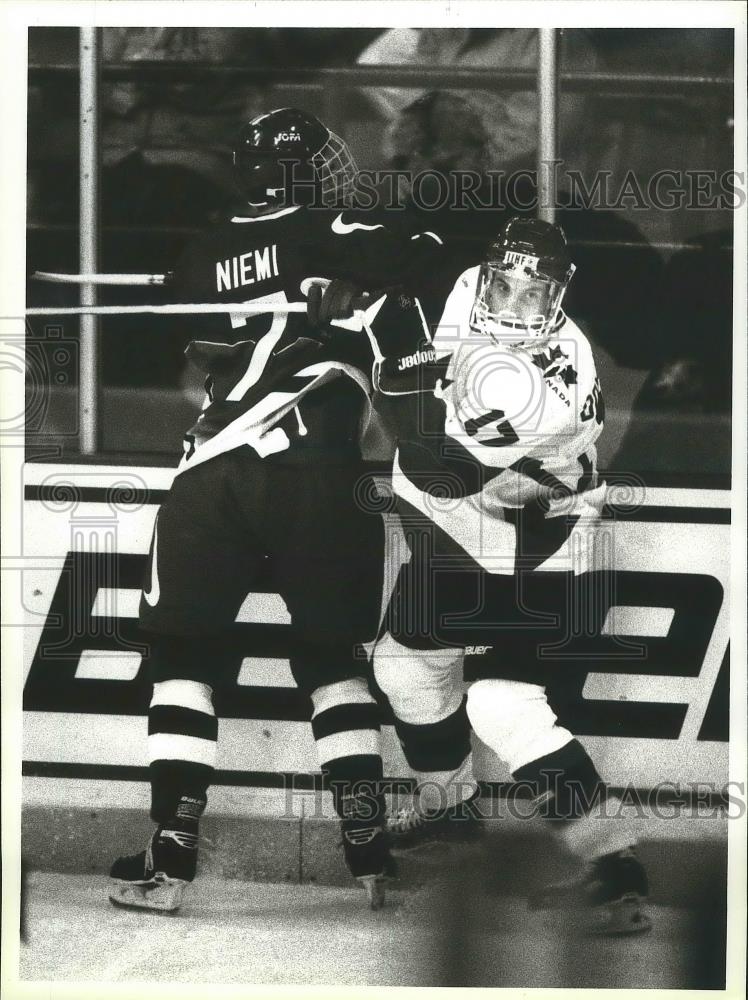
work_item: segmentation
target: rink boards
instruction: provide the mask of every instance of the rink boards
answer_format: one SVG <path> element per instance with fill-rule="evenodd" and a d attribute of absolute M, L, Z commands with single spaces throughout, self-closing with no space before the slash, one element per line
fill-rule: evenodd
<path fill-rule="evenodd" d="M 726 784 L 728 759 L 730 491 L 647 488 L 613 490 L 609 516 L 614 519 L 616 586 L 601 637 L 590 637 L 589 650 L 566 673 L 568 707 L 563 722 L 580 736 L 611 783 L 650 788 L 662 782 Z M 24 635 L 23 761 L 25 775 L 70 778 L 144 778 L 148 681 L 142 668 L 143 640 L 136 627 L 139 592 L 155 515 L 174 474 L 172 469 L 108 466 L 25 465 L 21 577 Z M 293 684 L 286 656 L 292 632 L 285 606 L 277 593 L 249 594 L 234 626 L 247 653 L 233 687 L 220 697 L 219 778 L 225 784 L 275 786 L 289 773 L 314 774 L 316 767 L 306 701 Z M 384 728 L 385 773 L 395 778 L 409 774 L 390 725 Z M 491 781 L 506 781 L 505 767 L 480 744 L 475 750 L 479 777 Z"/>

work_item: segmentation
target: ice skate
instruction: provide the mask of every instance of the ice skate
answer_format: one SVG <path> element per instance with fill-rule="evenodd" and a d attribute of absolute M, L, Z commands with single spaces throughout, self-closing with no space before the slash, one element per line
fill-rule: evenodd
<path fill-rule="evenodd" d="M 364 826 L 359 822 L 345 820 L 341 823 L 343 848 L 346 863 L 353 876 L 364 888 L 369 906 L 373 910 L 381 909 L 384 905 L 387 880 L 395 875 L 395 864 L 389 852 L 387 837 L 383 827 L 376 825 Z"/>
<path fill-rule="evenodd" d="M 117 906 L 140 908 L 172 913 L 180 907 L 186 887 L 195 878 L 197 855 L 197 834 L 182 830 L 166 829 L 159 827 L 152 836 L 146 849 L 133 856 L 121 857 L 114 862 L 109 874 L 112 880 L 109 896 L 110 901 Z"/>
<path fill-rule="evenodd" d="M 571 915 L 577 916 L 583 933 L 594 935 L 617 935 L 641 933 L 651 929 L 651 921 L 643 907 L 648 894 L 648 882 L 645 870 L 631 848 L 597 857 L 590 862 L 581 878 L 551 884 L 530 896 L 530 909 L 565 909 Z"/>
<path fill-rule="evenodd" d="M 449 844 L 472 843 L 481 836 L 480 814 L 476 812 L 477 793 L 447 810 L 425 810 L 419 807 L 415 799 L 411 800 L 407 805 L 387 815 L 386 826 L 392 849 L 396 852 L 405 852 L 415 850 L 421 847 L 440 843 Z"/>

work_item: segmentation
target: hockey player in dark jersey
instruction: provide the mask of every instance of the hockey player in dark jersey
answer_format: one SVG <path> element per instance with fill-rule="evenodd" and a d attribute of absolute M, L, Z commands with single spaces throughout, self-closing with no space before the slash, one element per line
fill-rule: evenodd
<path fill-rule="evenodd" d="M 283 108 L 252 120 L 243 130 L 233 154 L 243 207 L 188 247 L 174 272 L 175 297 L 182 302 L 250 303 L 268 308 L 260 315 L 192 316 L 195 337 L 186 354 L 206 373 L 206 404 L 185 438 L 185 454 L 156 521 L 139 621 L 151 641 L 150 667 L 154 684 L 148 737 L 154 833 L 145 852 L 114 862 L 110 898 L 117 904 L 175 910 L 196 871 L 198 826 L 215 766 L 217 730 L 212 691 L 242 659 L 226 636 L 247 594 L 267 573 L 288 607 L 296 636 L 291 668 L 298 686 L 310 695 L 318 759 L 341 820 L 344 853 L 351 873 L 363 883 L 375 908 L 383 902 L 382 882 L 390 861 L 385 837 L 378 708 L 368 689 L 362 644 L 375 638 L 382 606 L 383 521 L 356 503 L 356 491 L 364 473 L 359 442 L 369 414 L 371 350 L 352 314 L 354 289 L 382 289 L 430 267 L 442 244 L 433 234 L 397 236 L 375 217 L 348 209 L 356 174 L 347 146 L 312 115 Z M 285 311 L 291 304 L 304 304 L 310 315 Z"/>
<path fill-rule="evenodd" d="M 581 743 L 557 721 L 545 689 L 573 655 L 575 635 L 598 634 L 607 576 L 600 519 L 606 488 L 597 475 L 595 443 L 603 427 L 603 402 L 590 345 L 581 330 L 562 312 L 562 298 L 574 270 L 561 229 L 539 220 L 512 219 L 491 246 L 483 263 L 460 274 L 447 297 L 437 301 L 433 334 L 423 322 L 419 303 L 401 296 L 380 308 L 379 319 L 389 310 L 391 322 L 370 331 L 378 361 L 373 380 L 400 436 L 393 471 L 393 489 L 411 558 L 400 571 L 374 655 L 374 677 L 391 702 L 402 747 L 423 788 L 437 797 L 420 803 L 420 821 L 449 810 L 460 820 L 460 803 L 476 789 L 470 757 L 469 726 L 506 763 L 515 779 L 533 786 L 540 813 L 558 821 L 552 825 L 567 847 L 589 866 L 577 886 L 597 933 L 632 933 L 650 927 L 640 904 L 647 891 L 646 876 L 632 849 L 635 839 L 626 821 L 606 819 L 611 810 L 604 783 Z M 399 340 L 404 324 L 393 319 L 397 311 L 411 313 L 413 336 Z M 538 901 L 547 903 L 562 895 L 557 886 Z M 464 698 L 463 674 L 470 687 Z"/>

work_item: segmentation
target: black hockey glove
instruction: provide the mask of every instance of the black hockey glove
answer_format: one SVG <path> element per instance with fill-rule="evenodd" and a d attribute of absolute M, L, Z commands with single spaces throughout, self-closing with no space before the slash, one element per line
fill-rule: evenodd
<path fill-rule="evenodd" d="M 370 299 L 363 292 L 361 288 L 344 279 L 333 279 L 326 288 L 319 284 L 312 284 L 308 292 L 307 305 L 307 317 L 312 326 L 324 326 L 335 320 L 351 318 L 355 310 L 365 308 Z"/>

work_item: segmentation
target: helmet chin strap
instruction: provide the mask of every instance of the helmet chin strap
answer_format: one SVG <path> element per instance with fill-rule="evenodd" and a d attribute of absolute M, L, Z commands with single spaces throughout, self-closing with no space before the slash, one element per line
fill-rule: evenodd
<path fill-rule="evenodd" d="M 494 321 L 484 318 L 482 327 L 475 327 L 476 331 L 490 338 L 496 346 L 509 350 L 527 350 L 544 347 L 552 335 L 559 309 L 555 312 L 553 319 L 544 321 L 536 327 L 517 321 L 502 320 L 499 316 Z M 514 338 L 502 337 L 500 333 L 501 328 L 516 335 Z"/>
<path fill-rule="evenodd" d="M 268 188 L 265 193 L 268 197 L 264 200 L 260 201 L 245 199 L 245 203 L 257 214 L 262 214 L 271 211 L 276 211 L 278 208 L 278 202 L 271 199 L 276 198 L 280 192 L 281 195 L 285 190 L 282 188 Z"/>
<path fill-rule="evenodd" d="M 541 320 L 538 326 L 522 322 L 518 319 L 514 320 L 495 314 L 495 319 L 485 315 L 482 319 L 483 329 L 476 328 L 477 332 L 488 335 L 495 344 L 509 350 L 529 350 L 545 347 L 553 335 L 554 330 L 562 313 L 562 304 L 567 288 L 563 288 L 560 293 L 552 315 Z M 502 339 L 499 335 L 492 332 L 491 328 L 492 324 L 517 334 L 516 340 Z"/>
<path fill-rule="evenodd" d="M 550 330 L 536 331 L 537 332 L 528 331 L 528 335 L 524 337 L 518 336 L 516 340 L 504 340 L 499 337 L 494 338 L 491 334 L 489 334 L 497 345 L 509 350 L 530 350 L 539 349 L 546 346 L 551 336 Z"/>

